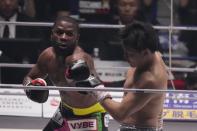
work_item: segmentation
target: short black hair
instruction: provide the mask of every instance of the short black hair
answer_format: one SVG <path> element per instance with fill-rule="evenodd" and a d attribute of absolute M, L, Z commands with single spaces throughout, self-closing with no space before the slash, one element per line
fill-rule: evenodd
<path fill-rule="evenodd" d="M 152 52 L 158 51 L 159 49 L 159 41 L 157 33 L 150 24 L 137 21 L 133 21 L 132 23 L 127 25 L 123 30 L 121 33 L 121 37 L 123 41 L 122 40 L 123 46 L 123 48 L 127 50 L 132 49 L 134 49 L 138 51 L 141 51 L 145 49 L 149 49 Z"/>
<path fill-rule="evenodd" d="M 54 28 L 59 21 L 66 21 L 72 23 L 73 23 L 74 26 L 78 34 L 79 32 L 79 25 L 77 20 L 69 16 L 60 16 L 56 18 L 52 27 L 52 30 Z"/>

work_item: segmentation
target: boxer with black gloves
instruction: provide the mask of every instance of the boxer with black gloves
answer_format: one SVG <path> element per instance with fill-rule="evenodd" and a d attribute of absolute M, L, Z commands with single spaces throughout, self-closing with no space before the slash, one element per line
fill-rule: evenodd
<path fill-rule="evenodd" d="M 35 82 L 31 79 L 40 78 L 45 78 L 45 75 L 53 86 L 64 87 L 72 86 L 74 88 L 76 83 L 84 80 L 88 79 L 90 75 L 98 76 L 95 69 L 94 64 L 92 57 L 88 54 L 78 45 L 79 33 L 79 29 L 77 21 L 71 17 L 63 16 L 56 19 L 54 24 L 52 28 L 51 37 L 52 45 L 41 52 L 36 63 L 24 79 L 23 84 L 26 85 L 31 82 L 35 85 Z M 43 130 L 44 131 L 73 131 L 77 130 L 84 131 L 90 130 L 103 131 L 108 131 L 108 129 L 105 120 L 105 116 L 106 112 L 91 93 L 83 94 L 77 91 L 64 91 L 60 90 L 59 92 L 61 100 L 58 110 L 50 120 Z M 41 94 L 32 93 L 36 96 L 27 93 L 27 96 L 33 100 L 32 96 L 38 99 L 38 98 L 42 100 L 36 102 L 44 102 Z M 73 120 L 77 123 L 91 123 L 91 125 L 83 126 L 76 124 L 76 126 L 73 126 Z"/>
<path fill-rule="evenodd" d="M 28 98 L 34 101 L 39 103 L 43 103 L 47 101 L 49 93 L 49 91 L 47 90 L 31 90 L 27 89 L 29 90 L 25 90 L 25 92 Z M 29 81 L 23 84 L 26 86 L 47 86 L 47 84 L 45 80 L 41 78 L 36 78 L 36 79 Z"/>

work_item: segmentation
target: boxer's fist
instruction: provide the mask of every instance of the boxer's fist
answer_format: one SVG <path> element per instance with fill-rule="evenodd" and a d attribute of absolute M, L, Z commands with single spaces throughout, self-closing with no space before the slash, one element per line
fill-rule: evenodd
<path fill-rule="evenodd" d="M 31 81 L 31 82 L 26 85 L 27 86 L 47 86 L 47 84 L 45 80 L 41 78 L 37 78 Z"/>
<path fill-rule="evenodd" d="M 95 87 L 102 84 L 100 80 L 97 78 L 91 75 L 85 80 L 76 82 L 76 87 Z"/>
<path fill-rule="evenodd" d="M 80 81 L 84 80 L 88 78 L 90 74 L 90 72 L 89 68 L 87 64 L 84 60 L 78 60 L 68 65 L 65 71 L 65 77 L 69 79 L 72 79 L 76 81 Z"/>
<path fill-rule="evenodd" d="M 102 102 L 104 99 L 108 98 L 112 99 L 112 98 L 109 92 L 105 91 L 93 91 L 93 93 L 92 93 L 96 98 L 98 102 Z M 106 87 L 103 85 L 99 85 L 94 88 L 96 89 L 102 89 Z"/>
<path fill-rule="evenodd" d="M 49 91 L 47 90 L 27 90 L 25 91 L 27 96 L 27 97 L 34 101 L 39 103 L 43 103 L 47 101 L 49 93 Z M 25 85 L 28 86 L 47 86 L 47 84 L 45 80 L 41 78 L 38 78 L 33 80 L 27 84 Z"/>

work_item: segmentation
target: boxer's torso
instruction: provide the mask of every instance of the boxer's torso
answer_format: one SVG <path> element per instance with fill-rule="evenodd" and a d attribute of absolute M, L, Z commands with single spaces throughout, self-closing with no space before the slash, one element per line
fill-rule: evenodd
<path fill-rule="evenodd" d="M 50 56 L 48 60 L 46 61 L 47 63 L 47 70 L 49 78 L 55 87 L 56 86 L 68 87 L 69 85 L 68 81 L 65 78 L 65 72 L 66 64 L 64 64 L 64 58 L 60 56 L 56 56 L 52 49 L 48 49 L 49 54 Z M 96 102 L 95 98 L 91 95 L 78 93 L 79 92 L 69 91 L 60 91 L 60 93 L 61 101 L 64 102 L 70 106 L 78 108 L 85 108 L 90 106 L 96 103 Z"/>
<path fill-rule="evenodd" d="M 165 94 L 151 94 L 155 96 L 150 100 L 148 104 L 147 104 L 141 109 L 135 113 L 127 117 L 128 118 L 124 120 L 123 123 L 131 125 L 139 126 L 143 126 L 147 127 L 148 126 L 153 127 L 157 127 L 161 124 L 160 122 L 162 117 L 163 103 L 165 96 Z M 158 58 L 157 62 L 158 61 L 156 65 L 153 68 L 155 69 L 152 69 L 151 73 L 157 77 L 155 81 L 158 81 L 159 84 L 157 84 L 159 90 L 166 89 L 167 89 L 167 85 L 166 81 L 167 75 L 164 64 Z M 134 77 L 127 77 L 127 79 L 125 83 L 125 88 L 130 88 L 134 86 L 136 82 L 143 82 L 143 80 L 137 81 L 134 80 L 136 76 L 134 74 Z M 130 76 L 135 73 L 135 69 L 131 69 L 128 71 L 130 74 Z M 158 73 L 159 70 L 160 75 L 156 74 Z M 134 87 L 137 88 L 139 87 Z M 134 93 L 133 94 L 134 96 Z"/>

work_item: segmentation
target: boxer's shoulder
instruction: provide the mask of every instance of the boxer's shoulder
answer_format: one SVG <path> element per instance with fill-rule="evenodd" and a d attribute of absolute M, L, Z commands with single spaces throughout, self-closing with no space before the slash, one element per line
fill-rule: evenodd
<path fill-rule="evenodd" d="M 51 49 L 50 47 L 42 51 L 40 55 L 39 56 L 38 61 L 37 59 L 37 64 L 38 64 L 41 65 L 39 64 L 46 66 L 50 63 L 53 62 L 54 63 L 55 62 L 57 58 L 55 53 L 53 52 L 52 47 Z"/>
<path fill-rule="evenodd" d="M 74 54 L 70 57 L 73 57 L 73 59 L 84 59 L 86 61 L 92 59 L 92 57 L 87 53 L 82 50 L 81 50 L 74 52 Z"/>

